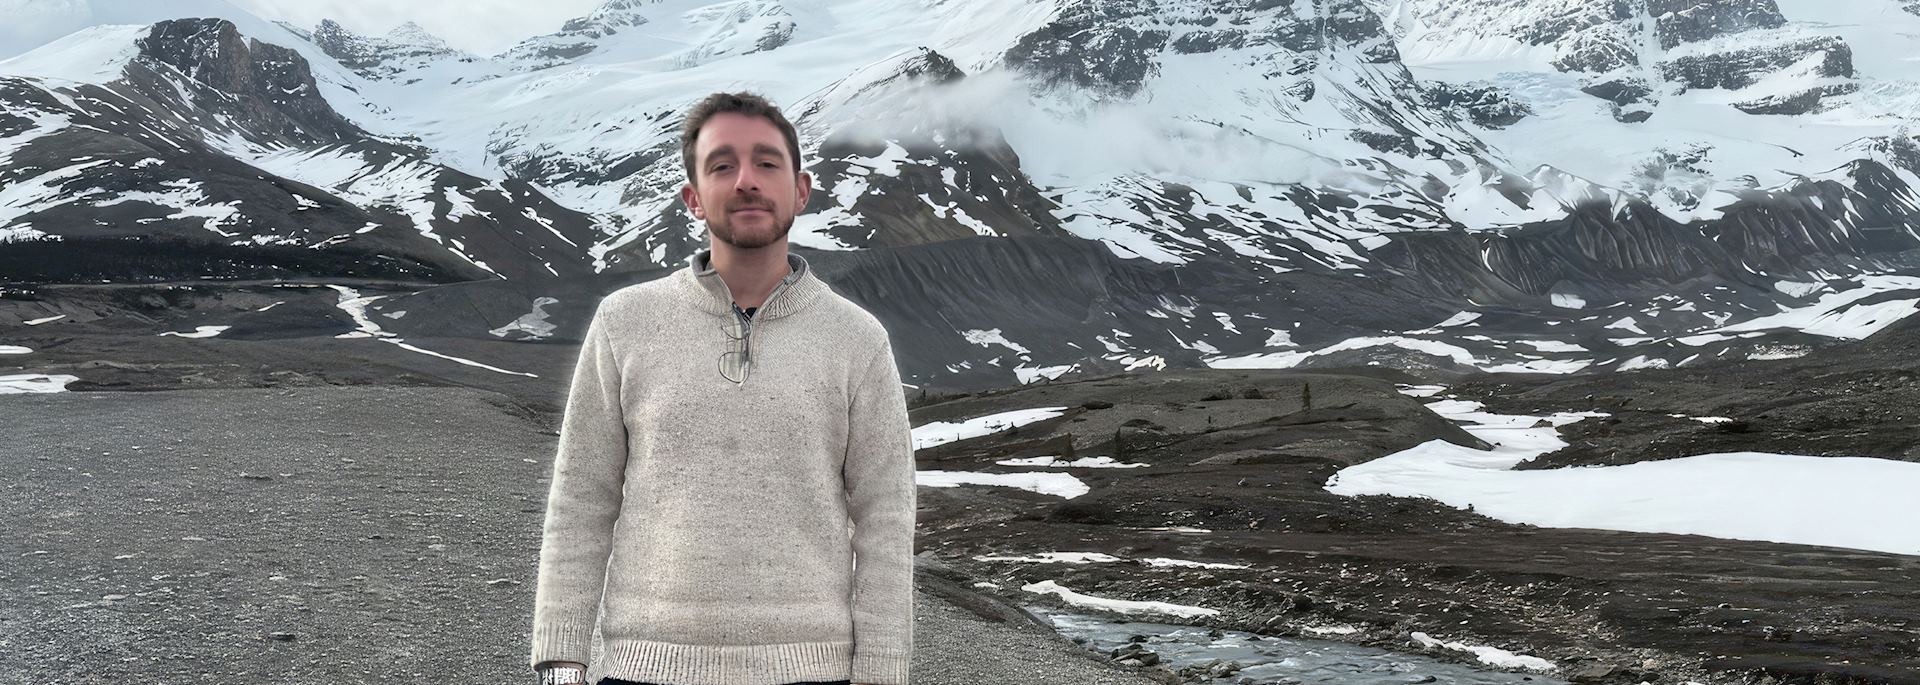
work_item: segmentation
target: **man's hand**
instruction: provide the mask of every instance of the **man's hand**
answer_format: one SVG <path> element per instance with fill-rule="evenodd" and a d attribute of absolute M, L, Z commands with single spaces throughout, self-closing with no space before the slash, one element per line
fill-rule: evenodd
<path fill-rule="evenodd" d="M 555 661 L 551 662 L 544 662 L 540 664 L 540 668 L 543 672 L 547 669 L 561 667 L 568 667 L 580 669 L 583 674 L 587 666 L 574 662 Z"/>

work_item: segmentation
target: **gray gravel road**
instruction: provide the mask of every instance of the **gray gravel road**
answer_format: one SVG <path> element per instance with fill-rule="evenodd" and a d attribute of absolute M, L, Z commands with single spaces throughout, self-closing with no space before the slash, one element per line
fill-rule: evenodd
<path fill-rule="evenodd" d="M 502 395 L 466 388 L 360 386 L 0 395 L 0 519 L 7 527 L 0 546 L 0 682 L 188 684 L 211 682 L 290 683 L 404 682 L 423 678 L 436 684 L 531 682 L 525 663 L 541 522 L 554 437 L 548 422 L 521 410 Z M 1110 665 L 953 580 L 923 569 L 917 601 L 915 684 L 1144 684 L 1156 681 Z"/>

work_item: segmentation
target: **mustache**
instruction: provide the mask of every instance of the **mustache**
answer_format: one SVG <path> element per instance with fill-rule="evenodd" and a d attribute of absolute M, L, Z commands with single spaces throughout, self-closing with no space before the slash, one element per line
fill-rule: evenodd
<path fill-rule="evenodd" d="M 744 199 L 746 200 L 729 201 L 726 206 L 727 211 L 731 212 L 746 209 L 758 209 L 770 212 L 774 211 L 771 203 L 758 199 Z"/>

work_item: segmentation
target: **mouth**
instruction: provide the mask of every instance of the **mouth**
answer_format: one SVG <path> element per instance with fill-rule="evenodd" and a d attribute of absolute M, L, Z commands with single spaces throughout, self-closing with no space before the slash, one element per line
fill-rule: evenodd
<path fill-rule="evenodd" d="M 768 209 L 756 207 L 746 207 L 732 210 L 732 214 L 741 214 L 754 213 L 765 214 L 770 213 Z"/>

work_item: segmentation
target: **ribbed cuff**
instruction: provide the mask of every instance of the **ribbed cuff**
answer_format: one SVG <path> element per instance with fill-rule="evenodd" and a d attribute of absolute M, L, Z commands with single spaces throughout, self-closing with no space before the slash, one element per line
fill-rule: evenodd
<path fill-rule="evenodd" d="M 910 669 L 910 656 L 905 654 L 882 652 L 856 652 L 853 657 L 852 683 L 876 685 L 908 685 Z"/>
<path fill-rule="evenodd" d="M 536 626 L 532 638 L 532 646 L 529 668 L 533 669 L 541 663 L 549 661 L 574 662 L 584 665 L 589 664 L 593 624 L 589 622 L 571 621 L 555 621 Z"/>

